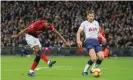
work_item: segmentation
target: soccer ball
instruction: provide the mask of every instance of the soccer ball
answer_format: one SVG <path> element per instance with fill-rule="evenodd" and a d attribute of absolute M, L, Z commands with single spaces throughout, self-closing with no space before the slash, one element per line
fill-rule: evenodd
<path fill-rule="evenodd" d="M 94 68 L 96 69 L 92 69 L 92 75 L 95 77 L 100 77 L 102 73 L 100 69 L 98 68 Z"/>

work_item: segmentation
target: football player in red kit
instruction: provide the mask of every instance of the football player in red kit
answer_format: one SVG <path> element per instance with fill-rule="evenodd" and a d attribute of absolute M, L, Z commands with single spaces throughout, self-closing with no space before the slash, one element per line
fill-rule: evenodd
<path fill-rule="evenodd" d="M 103 45 L 102 40 L 99 36 L 98 39 L 99 43 L 103 48 L 104 57 L 109 57 L 109 52 L 107 48 L 106 49 L 106 44 L 104 44 Z M 105 37 L 105 33 L 103 29 L 101 27 L 99 28 L 100 34 L 104 37 Z"/>
<path fill-rule="evenodd" d="M 47 63 L 49 67 L 53 67 L 51 66 L 57 62 L 55 61 L 48 60 L 47 56 L 44 54 L 43 55 L 43 50 L 41 49 L 42 47 L 40 42 L 38 36 L 41 32 L 48 30 L 50 30 L 59 36 L 59 38 L 63 41 L 65 45 L 70 47 L 70 45 L 61 35 L 54 27 L 52 23 L 52 20 L 49 18 L 45 20 L 39 20 L 32 23 L 27 27 L 23 29 L 17 34 L 12 36 L 11 38 L 17 38 L 25 33 L 26 33 L 25 38 L 28 45 L 33 49 L 35 56 L 36 56 L 32 65 L 28 73 L 28 75 L 33 77 L 35 76 L 34 71 L 38 64 L 40 60 L 41 59 L 42 59 Z"/>
<path fill-rule="evenodd" d="M 100 26 L 99 28 L 99 31 L 102 36 L 105 37 L 105 33 L 103 29 L 102 30 Z M 98 40 L 100 44 L 102 44 L 102 40 L 99 36 L 98 39 Z"/>

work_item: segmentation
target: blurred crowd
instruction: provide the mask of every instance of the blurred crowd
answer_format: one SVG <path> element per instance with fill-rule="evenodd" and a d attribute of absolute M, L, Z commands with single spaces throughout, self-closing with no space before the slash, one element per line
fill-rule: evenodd
<path fill-rule="evenodd" d="M 106 36 L 108 42 L 107 44 L 111 47 L 128 47 L 133 46 L 133 2 L 129 2 L 125 1 L 124 2 L 120 1 L 119 2 L 113 1 L 114 2 L 108 1 L 110 2 L 100 1 L 74 1 L 32 1 L 2 1 L 1 4 L 1 45 L 2 47 L 11 46 L 18 46 L 20 47 L 26 45 L 25 37 L 24 35 L 20 37 L 15 40 L 11 40 L 10 38 L 13 34 L 17 34 L 20 30 L 20 20 L 24 20 L 24 25 L 27 26 L 31 23 L 44 17 L 51 17 L 54 22 L 54 25 L 57 30 L 65 37 L 65 39 L 71 43 L 73 47 L 76 47 L 76 33 L 82 21 L 86 20 L 86 10 L 94 10 L 95 12 L 95 19 L 99 22 L 101 27 L 105 30 Z M 40 34 L 39 37 L 43 47 L 54 47 L 58 46 L 59 47 L 63 47 L 63 43 L 55 34 L 50 31 L 47 31 Z"/>

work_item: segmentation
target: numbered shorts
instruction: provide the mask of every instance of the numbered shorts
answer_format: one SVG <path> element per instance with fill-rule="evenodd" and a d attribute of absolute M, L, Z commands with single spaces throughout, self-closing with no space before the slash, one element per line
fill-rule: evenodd
<path fill-rule="evenodd" d="M 27 44 L 32 48 L 37 45 L 39 45 L 39 47 L 42 47 L 40 42 L 39 39 L 40 38 L 35 38 L 34 36 L 27 34 L 26 33 L 25 37 Z"/>
<path fill-rule="evenodd" d="M 85 47 L 89 52 L 90 49 L 94 49 L 97 54 L 98 52 L 103 50 L 102 49 L 102 48 L 99 43 L 97 39 L 86 39 L 84 43 Z"/>

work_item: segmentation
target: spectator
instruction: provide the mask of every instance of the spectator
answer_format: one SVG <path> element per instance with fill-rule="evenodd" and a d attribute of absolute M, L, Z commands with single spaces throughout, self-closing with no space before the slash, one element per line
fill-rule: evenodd
<path fill-rule="evenodd" d="M 109 2 L 105 1 L 99 2 L 101 1 L 96 2 L 92 1 L 85 1 L 81 2 L 77 1 L 69 1 L 65 2 L 59 1 L 51 1 L 53 2 L 47 1 L 20 1 L 22 2 L 16 1 L 2 1 L 1 4 L 1 30 L 1 34 L 2 34 L 1 38 L 2 43 L 2 47 L 11 46 L 20 46 L 26 43 L 24 41 L 24 36 L 19 38 L 19 39 L 14 41 L 14 40 L 11 41 L 9 37 L 13 34 L 16 34 L 19 30 L 21 21 L 22 19 L 25 26 L 26 26 L 30 24 L 30 23 L 43 17 L 51 17 L 54 21 L 55 28 L 61 32 L 71 43 L 73 47 L 76 47 L 76 44 L 75 35 L 79 26 L 84 19 L 86 19 L 86 13 L 85 13 L 87 9 L 94 9 L 96 13 L 96 19 L 99 21 L 100 25 L 104 27 L 108 43 L 109 46 L 114 47 L 126 47 L 133 46 L 133 14 L 133 3 L 120 1 L 119 2 L 115 1 L 111 1 Z M 41 43 L 42 43 L 44 47 L 51 47 L 58 46 L 63 47 L 62 42 L 57 39 L 56 40 L 56 35 L 52 34 L 49 32 L 45 32 L 40 35 L 41 39 Z"/>

